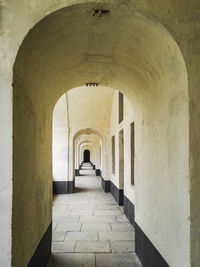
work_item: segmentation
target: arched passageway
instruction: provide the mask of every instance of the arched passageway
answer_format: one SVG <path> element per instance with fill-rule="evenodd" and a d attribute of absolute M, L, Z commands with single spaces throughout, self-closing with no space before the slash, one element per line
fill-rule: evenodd
<path fill-rule="evenodd" d="M 90 151 L 86 149 L 85 151 L 84 149 L 84 160 L 82 161 L 86 162 L 90 162 Z"/>
<path fill-rule="evenodd" d="M 13 237 L 12 258 L 14 266 L 24 266 L 28 263 L 44 233 L 51 224 L 51 179 L 52 173 L 51 164 L 52 160 L 51 153 L 51 127 L 53 107 L 58 99 L 65 91 L 94 81 L 102 85 L 117 89 L 128 97 L 133 106 L 137 133 L 137 152 L 136 158 L 138 165 L 134 198 L 136 231 L 138 235 L 144 233 L 170 266 L 177 266 L 188 267 L 190 260 L 190 223 L 188 219 L 190 212 L 188 172 L 189 174 L 189 151 L 188 86 L 186 67 L 180 49 L 168 31 L 156 20 L 147 14 L 138 11 L 131 5 L 123 5 L 119 8 L 118 4 L 106 2 L 104 9 L 111 11 L 101 16 L 92 16 L 91 12 L 96 4 L 92 2 L 85 4 L 80 4 L 61 9 L 49 15 L 35 25 L 25 38 L 19 50 L 14 67 L 13 87 L 14 99 L 13 110 L 14 118 L 13 199 Z"/>

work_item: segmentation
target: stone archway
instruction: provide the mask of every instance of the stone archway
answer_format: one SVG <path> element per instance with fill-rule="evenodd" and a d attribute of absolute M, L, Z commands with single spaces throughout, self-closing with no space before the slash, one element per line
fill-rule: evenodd
<path fill-rule="evenodd" d="M 84 149 L 84 162 L 90 162 L 90 152 L 87 148 L 85 151 Z"/>
<path fill-rule="evenodd" d="M 26 265 L 46 230 L 51 223 L 51 145 L 51 116 L 54 104 L 58 98 L 65 91 L 92 81 L 117 89 L 127 95 L 133 105 L 138 118 L 137 123 L 140 134 L 138 144 L 140 152 L 138 159 L 141 163 L 136 194 L 136 221 L 169 264 L 175 266 L 182 256 L 182 266 L 189 266 L 189 223 L 187 219 L 189 215 L 189 184 L 188 180 L 189 168 L 189 144 L 189 134 L 187 73 L 182 55 L 176 43 L 164 27 L 152 18 L 139 12 L 129 6 L 123 5 L 120 10 L 116 4 L 104 3 L 111 13 L 99 18 L 91 16 L 94 3 L 73 6 L 61 9 L 49 15 L 37 24 L 29 33 L 23 42 L 18 53 L 15 64 L 13 81 L 14 85 L 14 118 L 13 208 L 13 264 L 17 266 Z M 180 204 L 184 206 L 179 217 L 175 216 L 180 210 Z M 151 220 L 151 224 L 148 223 L 152 213 L 156 214 Z M 176 254 L 172 259 L 171 254 L 176 248 Z M 163 244 L 162 240 L 167 240 L 167 244 Z M 168 225 L 165 230 L 161 225 Z M 160 224 L 156 223 L 159 216 Z M 23 229 L 25 235 L 20 235 Z M 159 234 L 154 234 L 155 228 Z M 161 212 L 165 208 L 165 215 Z M 142 198 L 145 192 L 146 199 Z M 34 201 L 37 195 L 38 202 Z M 174 217 L 173 223 L 169 220 Z M 180 186 L 180 191 L 175 190 Z M 38 221 L 32 220 L 37 217 Z M 179 224 L 184 221 L 184 225 Z"/>

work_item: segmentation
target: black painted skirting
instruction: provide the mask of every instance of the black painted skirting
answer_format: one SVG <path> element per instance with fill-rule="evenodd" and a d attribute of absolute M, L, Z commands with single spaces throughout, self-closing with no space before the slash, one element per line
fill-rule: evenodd
<path fill-rule="evenodd" d="M 74 191 L 75 179 L 72 180 L 74 181 L 68 181 L 67 186 L 67 194 L 71 194 L 75 192 Z"/>
<path fill-rule="evenodd" d="M 52 222 L 47 229 L 41 240 L 34 253 L 32 257 L 27 266 L 28 267 L 46 267 L 47 265 L 48 260 L 51 254 L 51 250 L 52 232 Z"/>
<path fill-rule="evenodd" d="M 96 169 L 96 176 L 100 176 L 101 174 L 101 173 L 100 169 Z"/>
<path fill-rule="evenodd" d="M 135 212 L 134 205 L 125 195 L 124 198 L 124 213 L 125 215 L 133 226 L 134 226 L 135 222 Z"/>
<path fill-rule="evenodd" d="M 53 181 L 53 194 L 70 194 L 74 192 L 74 182 L 76 181 L 72 180 L 74 181 Z"/>
<path fill-rule="evenodd" d="M 105 178 L 101 177 L 102 183 L 102 187 L 105 193 L 109 193 L 110 191 L 110 180 L 105 180 L 103 179 Z"/>
<path fill-rule="evenodd" d="M 79 173 L 79 169 L 75 169 L 75 176 L 79 176 L 80 174 Z"/>
<path fill-rule="evenodd" d="M 138 256 L 141 262 L 143 267 L 169 267 L 169 266 L 158 251 L 135 221 L 135 241 L 136 253 Z"/>
<path fill-rule="evenodd" d="M 123 206 L 124 194 L 123 189 L 118 189 L 111 181 L 110 183 L 110 189 L 111 193 L 115 199 L 119 206 Z"/>
<path fill-rule="evenodd" d="M 111 192 L 111 193 L 115 199 L 119 206 L 123 206 L 124 199 L 123 190 L 124 189 L 119 189 L 109 180 L 103 180 L 105 179 L 101 176 L 102 182 L 102 187 L 104 191 L 104 192 L 108 193 Z M 101 175 L 101 171 L 100 174 Z"/>

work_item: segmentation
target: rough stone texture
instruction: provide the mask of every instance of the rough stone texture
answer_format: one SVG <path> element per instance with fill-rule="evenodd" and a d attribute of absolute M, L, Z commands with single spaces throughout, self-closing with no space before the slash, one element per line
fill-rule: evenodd
<path fill-rule="evenodd" d="M 116 216 L 121 215 L 121 211 L 119 209 L 117 210 L 96 210 L 94 211 L 94 215 L 99 215 L 103 216 L 108 215 L 115 215 Z"/>
<path fill-rule="evenodd" d="M 103 254 L 104 253 L 96 255 L 96 266 L 99 267 L 114 267 L 112 266 L 119 267 L 123 266 L 130 267 L 142 267 L 135 253 L 121 253 Z"/>
<path fill-rule="evenodd" d="M 53 254 L 49 262 L 48 267 L 56 267 L 54 266 L 63 267 L 69 266 L 72 267 L 94 267 L 95 265 L 95 255 L 90 253 L 53 253 Z"/>
<path fill-rule="evenodd" d="M 52 252 L 55 253 L 57 252 L 62 253 L 74 252 L 75 247 L 76 243 L 75 241 L 69 241 L 65 240 L 64 242 L 52 242 Z"/>
<path fill-rule="evenodd" d="M 72 232 L 80 231 L 81 225 L 81 223 L 71 223 L 61 222 L 63 223 L 59 223 L 56 228 L 56 231 L 74 231 Z"/>
<path fill-rule="evenodd" d="M 87 188 L 87 190 L 81 190 L 72 196 L 68 195 L 55 197 L 53 212 L 53 218 L 59 221 L 59 216 L 62 216 L 62 213 L 56 211 L 73 211 L 73 209 L 80 213 L 78 222 L 67 223 L 67 219 L 61 223 L 58 223 L 52 235 L 59 237 L 57 230 L 62 229 L 66 231 L 64 237 L 61 233 L 61 238 L 60 242 L 54 242 L 53 239 L 52 248 L 53 254 L 48 263 L 48 267 L 53 267 L 55 266 L 62 267 L 64 263 L 67 266 L 85 266 L 86 262 L 90 266 L 133 266 L 140 267 L 140 264 L 135 253 L 134 246 L 134 229 L 132 225 L 126 222 L 118 222 L 124 218 L 122 211 L 117 204 L 110 204 L 110 202 L 113 197 L 110 193 L 105 195 L 101 188 L 101 180 L 95 176 L 77 177 L 77 185 L 81 188 Z M 84 221 L 80 221 L 83 216 L 81 216 L 83 210 L 87 208 L 88 205 L 93 211 L 93 215 L 97 211 L 101 211 L 103 215 L 99 216 L 92 215 L 84 216 Z M 106 215 L 106 220 L 101 219 L 109 210 L 114 212 L 119 211 L 114 215 L 110 216 Z M 105 204 L 93 204 L 94 199 L 105 199 Z M 63 207 L 63 202 L 68 203 L 68 198 L 73 203 Z M 88 204 L 80 204 L 83 199 L 87 199 Z M 80 203 L 74 204 L 78 198 Z M 96 263 L 93 261 L 96 257 Z M 111 256 L 106 256 L 107 254 Z M 107 260 L 107 265 L 105 265 Z"/>
<path fill-rule="evenodd" d="M 126 231 L 120 231 L 104 232 L 100 232 L 99 235 L 99 239 L 103 241 L 106 240 L 111 240 L 109 241 L 116 240 L 134 240 L 134 232 L 132 231 L 128 231 L 128 230 Z"/>
<path fill-rule="evenodd" d="M 135 246 L 134 242 L 130 241 L 111 241 L 110 244 L 112 253 L 113 252 L 124 253 L 135 252 Z"/>
<path fill-rule="evenodd" d="M 110 246 L 109 242 L 102 242 L 100 241 L 96 242 L 92 241 L 94 242 L 81 241 L 83 242 L 79 241 L 78 241 L 76 245 L 75 253 L 76 252 L 80 252 L 91 253 L 91 252 L 95 253 L 110 252 Z"/>
<path fill-rule="evenodd" d="M 96 232 L 68 232 L 66 236 L 66 240 L 87 240 L 85 241 L 92 240 L 98 240 L 98 233 Z"/>
<path fill-rule="evenodd" d="M 121 222 L 123 223 L 111 223 L 111 227 L 113 231 L 132 231 L 134 230 L 131 224 L 129 223 L 125 223 Z"/>
<path fill-rule="evenodd" d="M 52 238 L 53 241 L 64 241 L 65 237 L 67 233 L 67 231 L 53 231 Z"/>
<path fill-rule="evenodd" d="M 111 230 L 111 226 L 110 223 L 100 222 L 96 221 L 94 224 L 94 222 L 90 222 L 82 223 L 82 226 L 81 231 L 96 231 L 94 232 L 103 231 L 109 231 Z"/>

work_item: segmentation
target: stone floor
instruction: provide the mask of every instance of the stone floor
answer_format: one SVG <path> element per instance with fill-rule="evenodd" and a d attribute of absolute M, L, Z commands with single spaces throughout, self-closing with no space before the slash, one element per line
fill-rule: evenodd
<path fill-rule="evenodd" d="M 134 229 L 123 214 L 123 208 L 118 206 L 110 193 L 104 193 L 101 188 L 101 182 L 99 177 L 93 176 L 80 176 L 76 178 L 76 193 L 68 195 L 59 195 L 54 198 L 53 211 L 53 231 L 52 254 L 47 267 L 62 267 L 66 266 L 73 267 L 78 267 L 82 266 L 89 267 L 109 267 L 113 266 L 136 267 L 140 267 L 141 265 L 135 253 L 134 244 Z"/>

